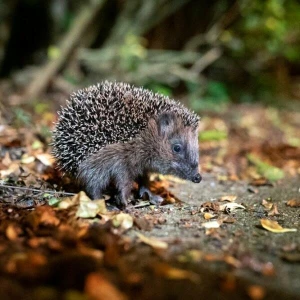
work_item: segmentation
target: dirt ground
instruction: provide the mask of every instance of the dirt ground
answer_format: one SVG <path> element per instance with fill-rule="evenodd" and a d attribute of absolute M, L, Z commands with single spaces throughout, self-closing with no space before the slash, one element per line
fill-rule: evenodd
<path fill-rule="evenodd" d="M 96 225 L 90 228 L 85 239 L 85 252 L 69 231 L 69 238 L 62 234 L 52 232 L 53 224 L 29 230 L 30 219 L 21 212 L 8 206 L 2 207 L 2 232 L 7 215 L 18 214 L 18 222 L 27 224 L 27 232 L 14 237 L 6 229 L 5 234 L 1 234 L 0 285 L 0 299 L 85 299 L 86 295 L 81 293 L 83 288 L 90 297 L 92 292 L 87 291 L 87 278 L 91 278 L 92 274 L 99 274 L 93 285 L 102 286 L 102 297 L 90 299 L 168 299 L 198 299 L 203 297 L 210 299 L 300 299 L 300 233 L 299 208 L 286 206 L 286 202 L 291 199 L 299 199 L 299 178 L 288 179 L 273 186 L 251 187 L 244 182 L 218 182 L 212 175 L 205 175 L 201 184 L 185 183 L 174 183 L 171 189 L 182 202 L 159 207 L 147 206 L 139 208 L 129 207 L 126 212 L 135 218 L 135 226 L 121 236 L 108 230 L 110 226 L 103 227 Z M 224 220 L 219 228 L 209 229 L 203 228 L 205 210 L 214 212 L 213 203 L 230 203 L 217 201 L 229 195 L 237 196 L 235 202 L 243 205 L 245 209 L 223 212 L 215 210 L 218 220 Z M 262 198 L 277 205 L 279 214 L 268 218 L 276 221 L 285 228 L 297 228 L 298 232 L 274 233 L 263 229 L 260 224 L 260 220 L 267 217 L 268 212 L 262 204 Z M 168 244 L 167 249 L 141 244 L 136 237 L 137 232 L 151 239 L 155 238 Z M 102 256 L 96 253 L 104 249 L 104 262 Z M 5 236 L 12 240 L 8 243 L 4 242 Z M 65 216 L 56 214 L 58 218 L 65 219 Z M 122 246 L 120 250 L 120 239 Z"/>
<path fill-rule="evenodd" d="M 156 297 L 164 294 L 165 299 L 197 299 L 204 297 L 211 299 L 240 299 L 249 298 L 260 299 L 259 292 L 255 295 L 250 292 L 254 286 L 261 287 L 264 292 L 264 299 L 300 299 L 300 266 L 299 262 L 300 228 L 300 220 L 299 209 L 291 208 L 286 205 L 287 200 L 299 197 L 300 179 L 296 178 L 282 182 L 274 187 L 259 187 L 256 194 L 249 192 L 249 185 L 243 182 L 229 183 L 218 183 L 209 176 L 204 176 L 203 182 L 199 185 L 187 183 L 175 185 L 174 192 L 180 199 L 184 199 L 184 204 L 180 207 L 166 206 L 162 208 L 163 213 L 167 220 L 165 224 L 156 227 L 148 234 L 169 242 L 172 246 L 174 253 L 184 253 L 184 249 L 192 249 L 197 250 L 196 254 L 205 253 L 215 256 L 220 256 L 220 263 L 214 256 L 203 260 L 191 259 L 180 266 L 196 272 L 199 276 L 199 283 L 181 283 L 179 288 L 175 282 L 166 289 L 164 285 L 155 284 L 159 286 L 152 290 L 157 292 Z M 221 231 L 209 235 L 205 234 L 205 230 L 202 226 L 203 218 L 201 214 L 193 214 L 201 204 L 207 201 L 215 201 L 228 194 L 238 195 L 236 202 L 242 204 L 247 208 L 243 210 L 237 210 L 230 215 L 236 220 L 231 224 L 221 224 Z M 260 225 L 260 219 L 266 217 L 266 212 L 261 204 L 262 199 L 271 198 L 273 203 L 277 204 L 280 215 L 272 218 L 284 227 L 292 227 L 297 228 L 298 232 L 281 234 L 266 231 Z M 240 263 L 238 267 L 228 261 L 224 263 L 226 255 L 236 257 Z M 298 248 L 297 254 L 292 255 L 295 249 L 294 247 Z"/>
<path fill-rule="evenodd" d="M 164 205 L 157 207 L 145 201 L 134 201 L 122 212 L 113 207 L 107 199 L 92 201 L 83 194 L 65 194 L 79 192 L 72 179 L 59 173 L 50 154 L 50 136 L 48 130 L 57 115 L 53 112 L 45 112 L 32 127 L 12 126 L 7 120 L 0 129 L 0 300 L 26 299 L 30 300 L 71 299 L 115 300 L 124 299 L 300 299 L 300 158 L 299 113 L 295 110 L 282 111 L 278 109 L 259 106 L 239 105 L 229 108 L 223 115 L 213 114 L 202 118 L 199 138 L 203 181 L 199 184 L 184 182 L 174 178 L 160 178 L 152 183 L 152 190 L 164 198 Z"/>

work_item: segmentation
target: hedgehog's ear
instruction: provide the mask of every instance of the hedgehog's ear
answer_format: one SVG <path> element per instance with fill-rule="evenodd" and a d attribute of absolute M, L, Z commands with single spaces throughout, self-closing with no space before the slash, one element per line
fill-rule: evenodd
<path fill-rule="evenodd" d="M 158 131 L 160 135 L 164 136 L 166 135 L 173 130 L 174 126 L 174 114 L 165 112 L 158 116 L 157 123 L 158 127 Z"/>

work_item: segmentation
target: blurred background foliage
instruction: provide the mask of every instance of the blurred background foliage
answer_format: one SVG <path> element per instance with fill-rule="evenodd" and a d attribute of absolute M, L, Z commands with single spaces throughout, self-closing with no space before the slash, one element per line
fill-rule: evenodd
<path fill-rule="evenodd" d="M 34 96 L 40 96 L 41 92 L 69 91 L 104 79 L 121 80 L 144 86 L 170 96 L 181 96 L 194 110 L 220 110 L 231 102 L 261 102 L 275 104 L 283 100 L 300 100 L 300 5 L 298 0 L 241 0 L 237 1 L 223 0 L 95 0 L 91 1 L 59 0 L 0 0 L 0 74 L 4 82 L 9 82 L 10 90 L 18 90 L 24 92 L 32 82 L 39 79 L 38 73 L 46 65 L 62 57 L 55 70 L 48 76 L 46 89 L 40 88 Z M 82 18 L 89 19 L 85 30 L 74 29 Z M 68 45 L 70 33 L 73 29 L 73 44 L 69 47 L 72 51 L 64 52 L 62 44 Z"/>

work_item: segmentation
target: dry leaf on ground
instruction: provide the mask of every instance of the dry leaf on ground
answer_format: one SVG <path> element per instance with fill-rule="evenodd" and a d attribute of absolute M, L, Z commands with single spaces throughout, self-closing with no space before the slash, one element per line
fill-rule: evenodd
<path fill-rule="evenodd" d="M 210 213 L 204 213 L 204 219 L 207 220 L 217 217 L 217 216 Z"/>
<path fill-rule="evenodd" d="M 71 198 L 69 197 L 65 198 L 56 205 L 60 209 L 65 209 L 71 206 L 80 204 L 79 205 L 76 214 L 77 217 L 86 218 L 93 218 L 97 216 L 99 214 L 105 214 L 107 211 L 105 201 L 104 199 L 95 200 L 91 200 L 85 193 L 86 192 L 81 191 L 73 197 Z"/>
<path fill-rule="evenodd" d="M 208 229 L 211 228 L 219 228 L 221 224 L 221 222 L 217 220 L 213 221 L 207 222 L 206 223 L 202 223 L 202 226 Z"/>
<path fill-rule="evenodd" d="M 35 157 L 34 156 L 30 156 L 26 154 L 24 154 L 21 159 L 21 163 L 24 164 L 29 164 L 35 161 Z"/>
<path fill-rule="evenodd" d="M 262 200 L 262 204 L 266 209 L 270 210 L 272 208 L 273 204 L 272 202 L 268 201 L 265 199 Z"/>
<path fill-rule="evenodd" d="M 247 292 L 249 296 L 252 300 L 259 300 L 264 299 L 266 293 L 265 289 L 261 286 L 257 285 L 250 285 L 252 286 L 248 287 Z"/>
<path fill-rule="evenodd" d="M 7 228 L 6 229 L 6 237 L 11 241 L 15 241 L 18 237 L 20 232 L 21 232 L 20 228 L 13 224 L 9 224 Z"/>
<path fill-rule="evenodd" d="M 85 293 L 88 295 L 89 299 L 100 300 L 104 300 L 108 299 L 113 300 L 126 300 L 127 298 L 120 290 L 109 281 L 101 275 L 96 273 L 90 273 L 87 277 L 85 283 Z"/>
<path fill-rule="evenodd" d="M 136 234 L 142 242 L 152 247 L 152 248 L 159 249 L 163 249 L 163 250 L 168 248 L 168 244 L 166 242 L 159 240 L 155 238 L 149 238 L 145 236 L 140 233 L 137 232 Z"/>
<path fill-rule="evenodd" d="M 300 199 L 290 199 L 292 200 L 288 200 L 286 204 L 291 207 L 300 207 Z"/>
<path fill-rule="evenodd" d="M 294 232 L 298 231 L 297 230 L 296 228 L 284 228 L 278 224 L 278 222 L 266 219 L 261 219 L 260 221 L 263 228 L 264 228 L 269 231 L 276 233 Z"/>
<path fill-rule="evenodd" d="M 271 207 L 273 208 L 268 212 L 268 216 L 272 216 L 279 215 L 280 214 L 278 210 L 277 204 L 275 204 Z"/>
<path fill-rule="evenodd" d="M 220 210 L 219 203 L 211 201 L 207 201 L 209 202 L 206 202 L 202 204 L 201 205 L 200 212 L 218 211 Z"/>
<path fill-rule="evenodd" d="M 55 212 L 52 207 L 48 206 L 42 206 L 38 207 L 33 211 L 29 214 L 28 214 L 26 218 L 28 223 L 30 224 L 32 228 L 36 229 L 37 228 L 41 225 L 46 226 L 58 226 L 60 222 L 60 221 L 56 216 Z"/>
<path fill-rule="evenodd" d="M 181 280 L 186 279 L 196 282 L 200 279 L 199 278 L 198 274 L 194 273 L 194 272 L 181 269 L 172 267 L 164 263 L 158 263 L 154 265 L 154 270 L 157 275 L 162 276 L 168 279 L 175 280 Z"/>
<path fill-rule="evenodd" d="M 18 176 L 20 176 L 21 172 L 21 171 L 20 167 L 18 163 L 12 162 L 14 163 L 11 163 L 7 169 L 0 170 L 0 176 L 2 179 L 7 177 L 13 174 L 13 175 Z"/>
<path fill-rule="evenodd" d="M 76 213 L 77 218 L 78 217 L 85 218 L 94 218 L 99 214 L 105 214 L 107 210 L 106 211 L 106 207 L 105 200 L 95 200 L 93 201 L 89 199 L 89 202 L 88 200 L 80 201 L 78 209 Z"/>
<path fill-rule="evenodd" d="M 225 196 L 222 196 L 219 201 L 224 202 L 222 201 L 233 202 L 237 199 L 237 196 L 233 195 L 229 195 Z"/>
<path fill-rule="evenodd" d="M 112 217 L 112 222 L 114 226 L 120 228 L 125 231 L 131 228 L 132 228 L 133 224 L 133 217 L 128 214 L 122 213 L 120 213 Z"/>
<path fill-rule="evenodd" d="M 220 205 L 220 210 L 229 213 L 237 209 L 245 209 L 245 207 L 243 205 L 235 203 L 228 203 Z"/>
<path fill-rule="evenodd" d="M 228 216 L 229 217 L 222 218 L 222 222 L 225 223 L 229 223 L 230 224 L 235 223 L 236 220 L 232 217 Z"/>
<path fill-rule="evenodd" d="M 43 154 L 38 154 L 37 153 L 36 158 L 46 166 L 52 166 L 54 164 L 54 160 L 53 156 L 47 153 L 41 153 Z"/>

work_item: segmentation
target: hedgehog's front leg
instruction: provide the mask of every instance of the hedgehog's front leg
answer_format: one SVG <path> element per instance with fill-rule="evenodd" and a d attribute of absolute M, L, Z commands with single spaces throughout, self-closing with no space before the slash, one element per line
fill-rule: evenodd
<path fill-rule="evenodd" d="M 110 178 L 106 174 L 105 169 L 101 168 L 102 164 L 101 155 L 100 157 L 99 153 L 97 158 L 89 158 L 80 164 L 78 170 L 77 179 L 80 184 L 85 190 L 88 196 L 93 200 L 102 198 L 103 194 L 102 194 L 105 189 L 109 184 Z"/>
<path fill-rule="evenodd" d="M 116 176 L 115 181 L 115 185 L 117 193 L 116 192 L 115 198 L 117 206 L 121 208 L 125 208 L 127 205 L 127 201 L 130 195 L 132 188 L 132 183 L 133 183 L 127 175 L 122 172 L 121 172 Z"/>
<path fill-rule="evenodd" d="M 144 199 L 145 193 L 150 203 L 155 205 L 159 205 L 163 200 L 163 198 L 158 195 L 153 194 L 150 190 L 149 187 L 150 183 L 149 176 L 146 172 L 144 175 L 140 176 L 137 180 L 139 187 L 139 197 Z"/>

